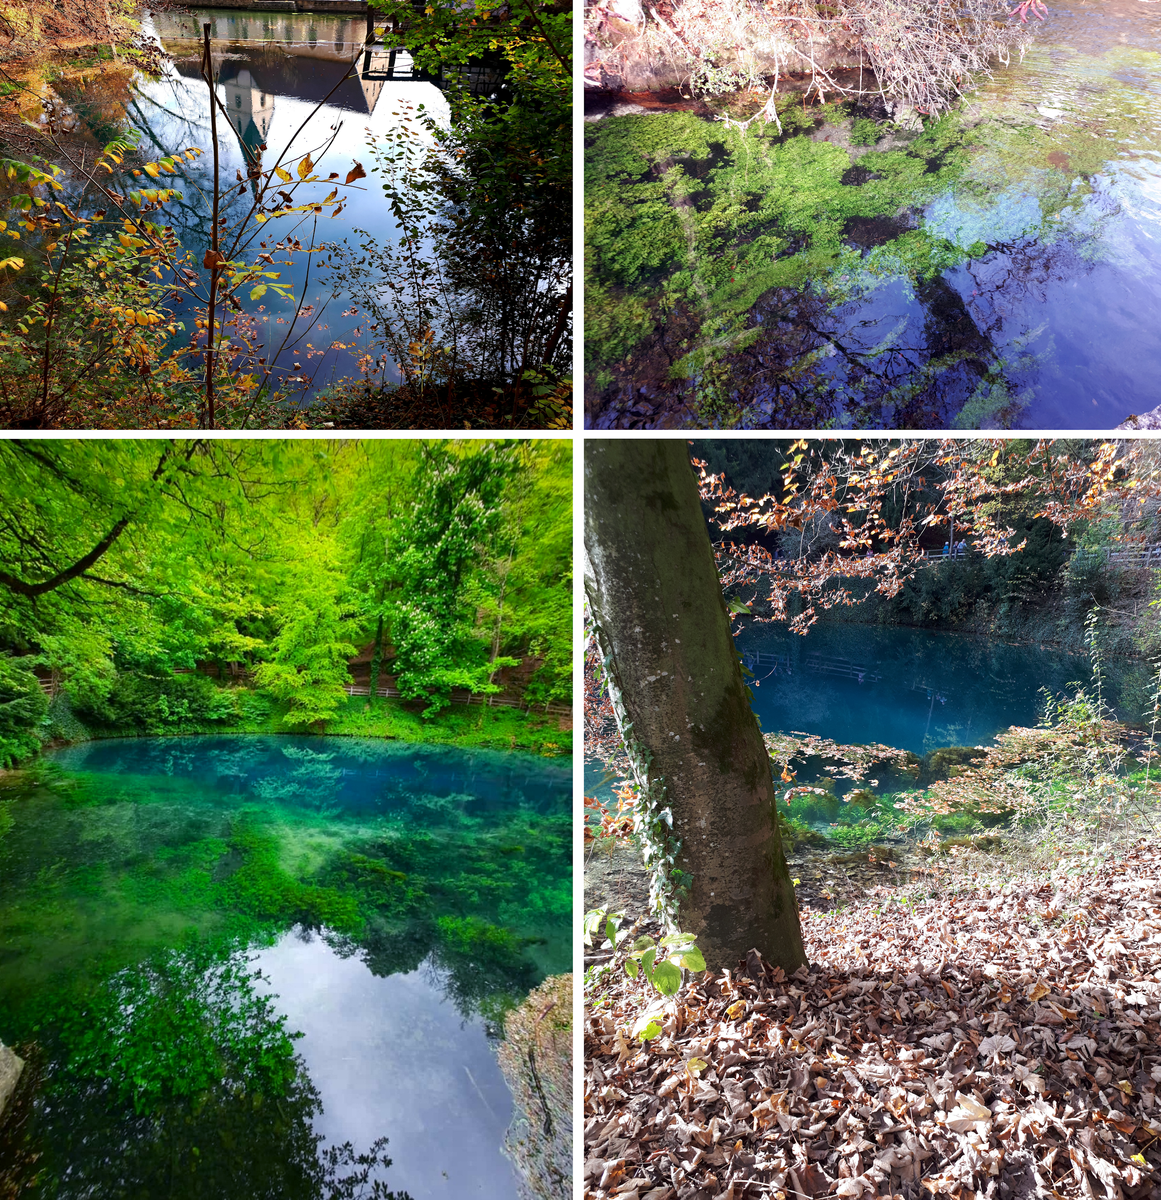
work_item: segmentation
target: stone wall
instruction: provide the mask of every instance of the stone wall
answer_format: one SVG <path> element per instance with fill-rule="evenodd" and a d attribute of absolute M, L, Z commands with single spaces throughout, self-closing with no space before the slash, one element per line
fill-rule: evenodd
<path fill-rule="evenodd" d="M 2 1117 L 19 1079 L 24 1066 L 23 1061 L 9 1048 L 0 1042 L 0 1117 Z"/>

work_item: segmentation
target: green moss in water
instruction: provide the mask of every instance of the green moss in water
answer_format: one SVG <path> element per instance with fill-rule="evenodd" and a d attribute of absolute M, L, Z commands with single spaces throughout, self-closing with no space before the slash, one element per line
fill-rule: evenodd
<path fill-rule="evenodd" d="M 314 927 L 326 926 L 343 933 L 357 933 L 362 925 L 357 899 L 329 887 L 321 887 L 300 882 L 287 873 L 279 863 L 279 844 L 273 836 L 242 818 L 236 825 L 229 840 L 229 849 L 241 859 L 237 869 L 221 884 L 221 894 L 226 905 L 261 922 L 271 922 L 284 927 L 299 923 Z"/>
<path fill-rule="evenodd" d="M 730 422 L 736 415 L 729 372 L 715 370 L 752 344 L 753 313 L 765 294 L 807 294 L 823 311 L 858 302 L 886 283 L 899 280 L 912 295 L 929 280 L 1014 239 L 1031 237 L 1045 244 L 1067 237 L 1080 258 L 1100 255 L 1102 216 L 1086 204 L 1092 176 L 1108 168 L 1111 154 L 1155 153 L 1161 143 L 1161 116 L 1152 100 L 1115 77 L 1118 72 L 1158 69 L 1161 55 L 1127 48 L 1092 60 L 1063 49 L 1078 83 L 1075 103 L 1046 123 L 1032 104 L 1010 103 L 984 89 L 972 111 L 949 113 L 914 136 L 892 133 L 863 116 L 852 119 L 847 137 L 858 153 L 817 138 L 819 120 L 840 127 L 850 115 L 842 105 L 804 111 L 795 97 L 778 100 L 783 129 L 759 123 L 739 132 L 680 112 L 605 119 L 587 131 L 586 175 L 587 307 L 586 365 L 591 383 L 603 389 L 648 339 L 682 313 L 681 331 L 667 347 L 672 377 L 691 380 L 701 400 L 701 416 Z M 962 412 L 962 428 L 1004 424 L 1026 401 L 1006 382 L 1009 372 L 1035 366 L 1022 345 L 982 362 L 982 379 Z M 803 395 L 826 376 L 829 346 L 811 346 L 805 355 L 778 367 Z M 900 401 L 959 360 L 953 357 L 924 364 L 899 392 Z"/>
<path fill-rule="evenodd" d="M 747 131 L 721 128 L 686 113 L 608 118 L 591 131 L 586 162 L 587 316 L 586 353 L 592 370 L 623 359 L 653 330 L 657 315 L 681 305 L 698 314 L 703 330 L 699 343 L 673 368 L 676 376 L 694 376 L 712 362 L 745 347 L 746 315 L 764 293 L 776 288 L 803 289 L 833 276 L 859 274 L 861 255 L 846 244 L 844 233 L 852 218 L 880 218 L 929 201 L 962 173 L 966 160 L 953 120 L 936 121 L 905 150 L 868 151 L 858 163 L 869 176 L 862 184 L 844 181 L 853 162 L 849 151 L 831 142 L 778 134 L 774 124 L 753 126 Z M 910 229 L 874 252 L 862 273 L 865 278 L 902 275 L 923 280 L 963 259 L 966 255 L 946 239 Z M 852 286 L 836 288 L 836 301 L 848 299 Z M 834 121 L 847 119 L 836 107 Z"/>

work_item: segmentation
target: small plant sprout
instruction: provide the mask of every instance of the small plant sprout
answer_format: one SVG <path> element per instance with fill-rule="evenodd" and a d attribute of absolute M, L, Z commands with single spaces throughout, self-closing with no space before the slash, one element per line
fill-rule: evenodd
<path fill-rule="evenodd" d="M 595 938 L 603 932 L 604 938 L 601 948 L 615 948 L 628 934 L 628 930 L 620 930 L 619 927 L 624 918 L 624 913 L 612 912 L 606 909 L 597 909 L 586 913 L 584 920 L 584 945 L 592 946 Z"/>
<path fill-rule="evenodd" d="M 656 945 L 651 937 L 645 936 L 635 941 L 625 963 L 625 969 L 631 977 L 636 978 L 640 969 L 648 980 L 663 996 L 670 997 L 678 991 L 682 984 L 682 970 L 704 971 L 706 967 L 703 955 L 696 945 L 695 935 L 679 932 L 662 938 Z"/>

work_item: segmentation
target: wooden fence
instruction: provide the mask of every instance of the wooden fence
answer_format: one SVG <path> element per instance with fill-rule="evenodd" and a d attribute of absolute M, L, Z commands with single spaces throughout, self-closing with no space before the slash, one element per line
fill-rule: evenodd
<path fill-rule="evenodd" d="M 512 708 L 524 711 L 542 712 L 549 715 L 572 716 L 571 706 L 550 703 L 540 704 L 523 704 L 519 701 L 498 696 L 480 695 L 464 692 L 453 692 L 450 697 L 453 703 L 482 705 L 487 706 Z M 344 687 L 349 696 L 370 696 L 370 685 L 349 684 Z M 401 698 L 401 692 L 396 688 L 386 685 L 379 685 L 375 695 L 388 698 Z"/>

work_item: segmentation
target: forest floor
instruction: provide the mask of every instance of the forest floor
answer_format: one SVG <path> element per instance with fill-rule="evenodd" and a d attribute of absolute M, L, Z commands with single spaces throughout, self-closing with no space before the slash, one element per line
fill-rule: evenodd
<path fill-rule="evenodd" d="M 791 859 L 810 964 L 789 979 L 754 953 L 740 970 L 692 977 L 669 1005 L 660 1037 L 638 1045 L 629 1033 L 637 1017 L 658 998 L 595 950 L 586 958 L 585 1042 L 585 1187 L 590 1200 L 700 1200 L 704 1197 L 818 1200 L 822 1197 L 951 1197 L 955 1200 L 1019 1200 L 1033 1196 L 1161 1200 L 1161 1117 L 1155 1098 L 1161 1079 L 1161 850 L 1144 840 L 1055 856 L 1034 851 L 1022 862 L 969 852 L 943 860 L 841 862 L 814 852 Z M 634 849 L 591 854 L 586 871 L 586 909 L 607 904 L 627 912 L 625 926 L 657 934 L 645 911 L 648 884 Z"/>

